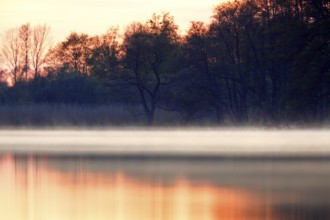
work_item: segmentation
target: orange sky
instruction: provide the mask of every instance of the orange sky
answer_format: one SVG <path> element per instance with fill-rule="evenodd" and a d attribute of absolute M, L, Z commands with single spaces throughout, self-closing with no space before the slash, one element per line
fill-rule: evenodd
<path fill-rule="evenodd" d="M 52 29 L 53 37 L 55 42 L 63 40 L 71 31 L 82 32 L 92 35 L 105 33 L 108 28 L 113 25 L 118 25 L 122 30 L 133 21 L 144 21 L 149 18 L 154 12 L 159 13 L 163 11 L 169 12 L 174 16 L 177 23 L 182 31 L 186 30 L 191 21 L 195 20 L 208 22 L 212 13 L 213 7 L 219 4 L 222 0 L 205 0 L 201 1 L 197 0 L 127 0 L 0 0 L 0 34 L 9 28 L 19 26 L 24 23 L 29 22 L 33 25 L 34 24 L 46 23 L 50 25 Z"/>

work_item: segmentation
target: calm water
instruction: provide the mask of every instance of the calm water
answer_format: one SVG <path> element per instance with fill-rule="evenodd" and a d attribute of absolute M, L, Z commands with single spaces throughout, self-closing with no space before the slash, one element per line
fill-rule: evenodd
<path fill-rule="evenodd" d="M 205 158 L 141 157 L 129 157 L 67 156 L 1 153 L 0 158 L 0 219 L 11 220 L 196 220 L 252 220 L 330 219 L 330 160 L 323 158 L 298 158 L 256 159 L 219 157 Z"/>

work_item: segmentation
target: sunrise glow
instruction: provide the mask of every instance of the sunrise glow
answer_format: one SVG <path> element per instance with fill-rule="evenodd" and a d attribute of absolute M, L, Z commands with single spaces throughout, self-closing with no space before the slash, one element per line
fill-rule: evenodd
<path fill-rule="evenodd" d="M 208 22 L 212 14 L 213 7 L 225 0 L 186 1 L 188 0 L 170 0 L 166 1 L 156 0 L 123 0 L 119 1 L 109 0 L 85 0 L 81 1 L 75 0 L 60 0 L 56 1 L 44 0 L 10 0 L 0 0 L 0 34 L 9 28 L 22 25 L 27 22 L 34 24 L 45 23 L 51 26 L 55 41 L 62 41 L 71 31 L 82 32 L 92 35 L 105 33 L 110 26 L 119 26 L 122 30 L 129 24 L 134 21 L 144 21 L 150 18 L 153 13 L 170 12 L 175 18 L 176 23 L 180 26 L 180 29 L 183 33 L 189 26 L 191 21 L 201 21 Z"/>

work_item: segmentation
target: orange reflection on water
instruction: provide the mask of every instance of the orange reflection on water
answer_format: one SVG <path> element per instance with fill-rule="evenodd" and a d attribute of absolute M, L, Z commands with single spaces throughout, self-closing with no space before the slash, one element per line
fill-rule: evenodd
<path fill-rule="evenodd" d="M 212 220 L 220 219 L 233 220 L 241 220 L 256 219 L 260 214 L 260 206 L 258 209 L 258 198 L 252 194 L 246 191 L 228 188 L 221 188 L 211 184 L 197 184 L 183 178 L 179 178 L 170 184 L 165 184 L 160 181 L 143 179 L 129 176 L 122 172 L 108 172 L 81 170 L 75 172 L 63 171 L 46 166 L 47 159 L 36 159 L 32 157 L 28 158 L 26 163 L 23 167 L 11 155 L 0 157 L 0 219 L 13 220 L 129 220 Z M 271 212 L 264 214 L 262 219 L 271 219 Z"/>

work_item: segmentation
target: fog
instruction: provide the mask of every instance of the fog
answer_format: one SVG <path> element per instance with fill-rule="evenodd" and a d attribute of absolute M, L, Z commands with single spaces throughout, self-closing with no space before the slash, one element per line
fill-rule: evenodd
<path fill-rule="evenodd" d="M 189 129 L 169 128 L 152 128 L 146 129 L 129 128 L 125 129 L 97 129 L 91 130 L 85 129 L 73 130 L 65 129 L 45 130 L 40 129 L 28 130 L 0 130 L 0 152 L 24 153 L 28 152 L 35 153 L 68 154 L 123 155 L 136 155 L 195 156 L 330 156 L 330 130 L 276 130 L 269 129 L 265 130 L 253 128 L 254 129 L 221 129 L 193 128 Z"/>

